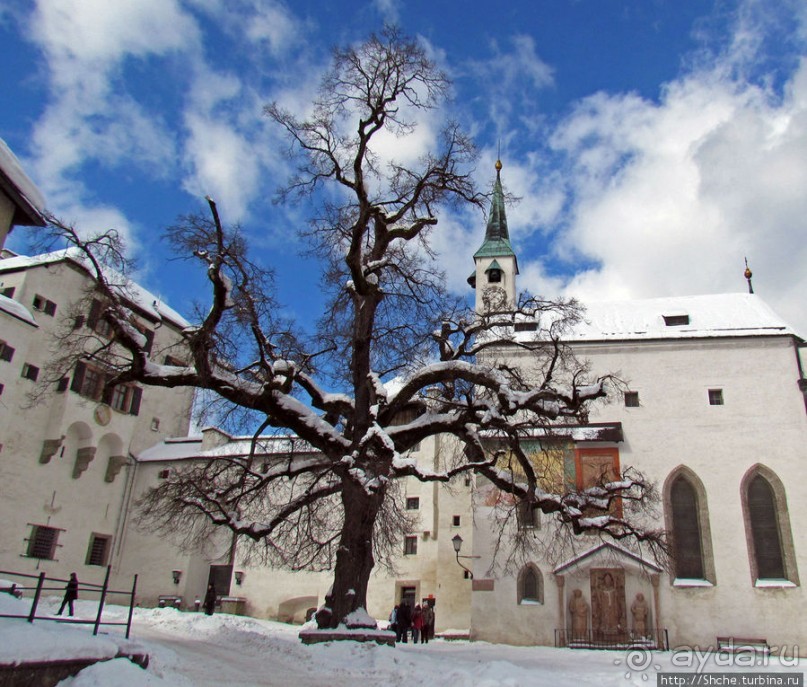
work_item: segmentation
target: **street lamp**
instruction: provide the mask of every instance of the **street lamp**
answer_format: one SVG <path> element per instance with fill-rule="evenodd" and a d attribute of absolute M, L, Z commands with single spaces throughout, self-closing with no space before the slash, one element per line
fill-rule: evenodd
<path fill-rule="evenodd" d="M 182 574 L 182 570 L 174 569 L 176 570 L 172 570 L 172 574 L 173 584 L 178 585 L 180 581 Z"/>
<path fill-rule="evenodd" d="M 234 574 L 235 582 L 237 586 L 241 586 L 244 578 L 246 574 L 242 571 L 235 571 Z"/>
<path fill-rule="evenodd" d="M 468 575 L 469 579 L 473 579 L 473 574 L 470 569 L 469 569 L 462 564 L 459 559 L 462 558 L 470 559 L 475 557 L 471 556 L 460 556 L 460 552 L 463 542 L 462 537 L 457 533 L 452 539 L 453 548 L 454 548 L 457 560 L 458 565 L 464 569 Z"/>

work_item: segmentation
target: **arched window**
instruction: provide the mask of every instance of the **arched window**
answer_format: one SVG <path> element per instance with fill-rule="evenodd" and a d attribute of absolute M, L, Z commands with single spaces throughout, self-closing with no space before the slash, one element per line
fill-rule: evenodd
<path fill-rule="evenodd" d="M 527 564 L 521 571 L 518 577 L 518 604 L 539 604 L 543 603 L 543 578 L 539 569 L 533 564 Z"/>
<path fill-rule="evenodd" d="M 748 511 L 753 543 L 754 554 L 757 566 L 758 577 L 765 579 L 781 579 L 785 577 L 783 556 L 777 518 L 775 498 L 771 487 L 765 478 L 758 474 L 750 482 L 748 488 Z"/>
<path fill-rule="evenodd" d="M 664 486 L 664 497 L 666 521 L 671 543 L 676 584 L 685 585 L 687 580 L 703 580 L 715 583 L 708 510 L 705 490 L 697 475 L 688 468 L 681 466 L 670 474 Z"/>
<path fill-rule="evenodd" d="M 783 484 L 771 470 L 761 465 L 757 465 L 748 472 L 743 480 L 741 492 L 752 576 L 754 582 L 769 581 L 798 584 L 798 577 L 786 498 Z"/>
<path fill-rule="evenodd" d="M 676 578 L 702 579 L 704 575 L 703 555 L 699 520 L 697 495 L 694 488 L 683 475 L 679 475 L 673 482 L 670 493 L 672 516 L 672 538 Z"/>

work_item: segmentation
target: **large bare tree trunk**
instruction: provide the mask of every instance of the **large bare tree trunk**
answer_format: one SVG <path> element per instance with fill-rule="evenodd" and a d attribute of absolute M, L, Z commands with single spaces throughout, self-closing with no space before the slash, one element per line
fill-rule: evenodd
<path fill-rule="evenodd" d="M 337 627 L 352 612 L 359 608 L 366 608 L 367 591 L 370 575 L 374 567 L 373 544 L 373 535 L 374 525 L 385 494 L 385 489 L 370 494 L 363 487 L 352 480 L 346 480 L 342 492 L 342 501 L 345 517 L 336 558 L 334 581 L 330 595 L 326 599 L 325 607 L 317 613 L 317 625 L 322 629 Z"/>

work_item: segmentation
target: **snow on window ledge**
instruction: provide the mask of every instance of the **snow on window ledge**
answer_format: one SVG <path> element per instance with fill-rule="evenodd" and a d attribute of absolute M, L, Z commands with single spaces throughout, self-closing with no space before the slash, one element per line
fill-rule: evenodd
<path fill-rule="evenodd" d="M 688 587 L 712 587 L 715 585 L 708 580 L 704 579 L 682 578 L 676 578 L 673 582 L 673 586 L 685 588 Z"/>
<path fill-rule="evenodd" d="M 519 603 L 519 605 L 526 606 L 544 606 L 543 602 L 533 599 L 522 599 Z"/>
<path fill-rule="evenodd" d="M 783 579 L 775 579 L 756 579 L 754 586 L 757 588 L 794 588 L 798 586 L 789 580 Z"/>

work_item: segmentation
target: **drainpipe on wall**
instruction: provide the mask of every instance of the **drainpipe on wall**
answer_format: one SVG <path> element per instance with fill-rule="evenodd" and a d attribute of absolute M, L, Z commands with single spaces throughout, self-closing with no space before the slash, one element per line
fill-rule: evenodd
<path fill-rule="evenodd" d="M 127 529 L 129 512 L 138 464 L 130 452 L 129 459 L 126 465 L 126 479 L 121 504 L 116 523 L 114 537 L 115 547 L 112 568 L 117 575 L 120 571 L 120 568 L 125 535 Z"/>

